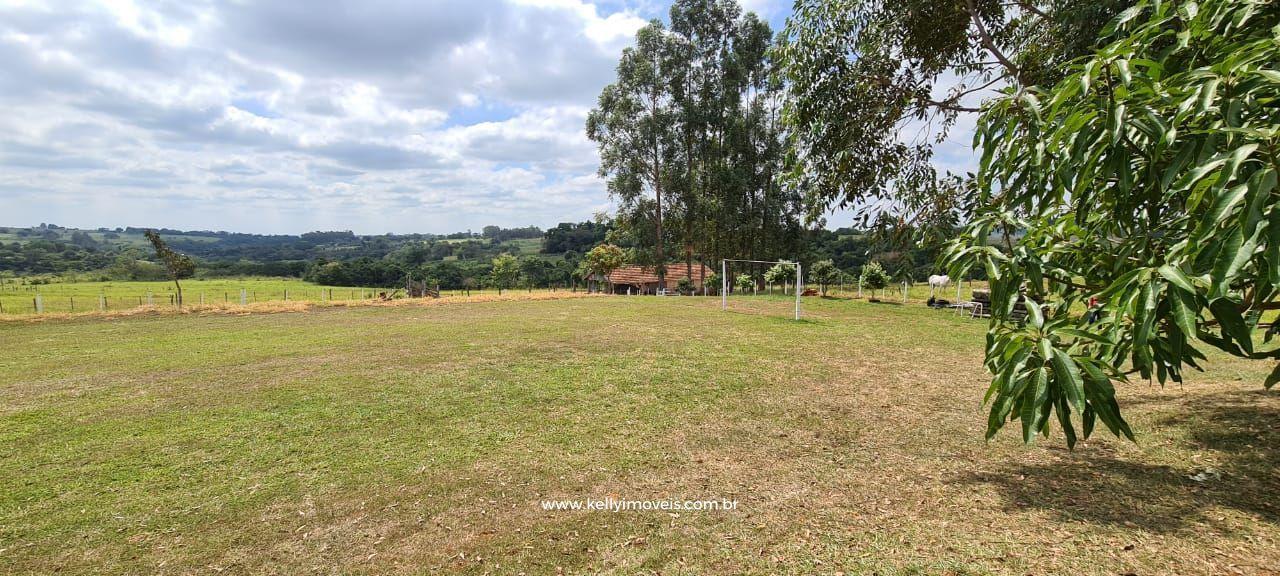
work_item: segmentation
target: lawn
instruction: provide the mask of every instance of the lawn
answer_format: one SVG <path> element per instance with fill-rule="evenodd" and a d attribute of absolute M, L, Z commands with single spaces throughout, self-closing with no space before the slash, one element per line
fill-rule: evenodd
<path fill-rule="evenodd" d="M 191 573 L 810 574 L 1117 574 L 1268 573 L 1280 564 L 1277 452 L 1280 437 L 1280 396 L 1260 389 L 1267 366 L 1214 358 L 1212 372 L 1182 386 L 1123 385 L 1121 399 L 1139 436 L 1137 444 L 1100 435 L 1069 453 L 1056 436 L 1026 448 L 1011 432 L 985 444 L 981 397 L 987 381 L 980 364 L 983 324 L 922 307 L 807 298 L 805 322 L 792 322 L 787 298 L 738 299 L 729 314 L 712 298 L 603 297 L 557 300 L 321 309 L 292 314 L 172 315 L 0 323 L 0 573 Z M 544 511 L 541 500 L 604 499 L 734 499 L 734 511 Z"/>

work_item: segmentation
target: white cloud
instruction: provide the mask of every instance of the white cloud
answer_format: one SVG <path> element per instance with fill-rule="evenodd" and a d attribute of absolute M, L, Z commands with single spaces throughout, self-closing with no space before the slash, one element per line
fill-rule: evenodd
<path fill-rule="evenodd" d="M 595 170 L 598 158 L 583 133 L 584 116 L 605 83 L 611 80 L 616 57 L 645 19 L 627 9 L 604 10 L 579 0 L 478 0 L 466 3 L 379 0 L 249 4 L 231 0 L 133 2 L 106 0 L 92 3 L 0 3 L 0 103 L 8 112 L 0 121 L 0 209 L 10 226 L 47 221 L 79 226 L 137 225 L 295 232 L 319 228 L 350 228 L 363 232 L 448 231 L 494 223 L 552 225 L 561 220 L 585 219 L 608 202 Z"/>

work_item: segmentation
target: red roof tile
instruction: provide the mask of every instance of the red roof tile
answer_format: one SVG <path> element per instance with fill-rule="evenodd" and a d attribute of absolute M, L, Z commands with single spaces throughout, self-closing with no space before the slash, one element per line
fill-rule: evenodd
<path fill-rule="evenodd" d="M 637 266 L 624 266 L 613 271 L 608 277 L 608 281 L 614 284 L 629 284 L 633 285 L 656 284 L 659 280 L 654 268 Z M 685 278 L 687 269 L 685 263 L 675 263 L 666 265 L 666 279 L 668 287 L 675 288 L 680 279 Z M 704 278 L 709 277 L 714 273 L 709 267 L 701 264 L 695 264 L 692 268 L 692 279 L 695 285 Z"/>

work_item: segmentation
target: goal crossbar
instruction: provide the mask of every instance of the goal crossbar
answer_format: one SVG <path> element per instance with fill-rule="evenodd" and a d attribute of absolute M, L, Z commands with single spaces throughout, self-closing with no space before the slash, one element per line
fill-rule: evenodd
<path fill-rule="evenodd" d="M 801 320 L 801 296 L 803 283 L 802 276 L 802 267 L 799 261 L 792 262 L 778 261 L 765 261 L 741 259 L 722 259 L 722 271 L 721 275 L 722 285 L 722 311 L 727 311 L 727 298 L 729 283 L 727 272 L 727 264 L 731 262 L 762 264 L 773 264 L 790 265 L 794 266 L 796 271 L 795 284 L 795 320 Z"/>

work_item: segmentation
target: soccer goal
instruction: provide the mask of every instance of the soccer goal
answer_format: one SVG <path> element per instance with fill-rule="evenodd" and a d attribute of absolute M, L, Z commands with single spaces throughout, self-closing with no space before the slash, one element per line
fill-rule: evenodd
<path fill-rule="evenodd" d="M 731 290 L 737 288 L 729 275 L 731 264 L 741 264 L 756 268 L 762 265 L 775 266 L 773 265 L 793 266 L 795 270 L 794 286 L 795 290 L 795 319 L 800 321 L 802 313 L 801 296 L 803 289 L 802 265 L 798 262 L 745 260 L 735 259 L 722 259 L 721 283 L 722 310 L 728 311 L 728 296 Z M 754 284 L 756 280 L 756 275 L 750 275 Z"/>

